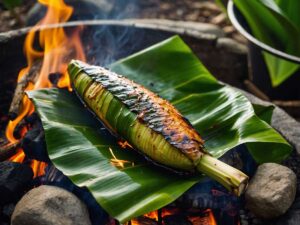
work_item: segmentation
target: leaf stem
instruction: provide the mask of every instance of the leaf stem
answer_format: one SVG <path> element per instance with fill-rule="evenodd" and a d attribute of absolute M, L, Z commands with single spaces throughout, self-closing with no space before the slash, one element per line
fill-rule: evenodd
<path fill-rule="evenodd" d="M 249 179 L 247 175 L 235 168 L 207 154 L 205 154 L 201 159 L 198 165 L 197 166 L 197 170 L 207 175 L 220 183 L 227 189 L 236 195 L 239 196 L 244 193 L 248 183 L 248 179 Z"/>

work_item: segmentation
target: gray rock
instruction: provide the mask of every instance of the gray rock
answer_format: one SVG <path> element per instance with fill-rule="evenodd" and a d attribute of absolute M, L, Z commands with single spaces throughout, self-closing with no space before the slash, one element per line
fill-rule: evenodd
<path fill-rule="evenodd" d="M 16 207 L 12 216 L 11 223 L 13 225 L 80 225 L 89 225 L 91 224 L 86 206 L 73 194 L 61 188 L 56 187 L 52 186 L 43 185 L 28 192 L 18 203 Z"/>
<path fill-rule="evenodd" d="M 259 166 L 256 173 L 253 177 L 250 182 L 247 190 L 245 194 L 246 203 L 246 207 L 252 211 L 255 215 L 259 217 L 268 219 L 277 217 L 285 213 L 289 208 L 292 204 L 295 198 L 296 192 L 297 180 L 296 176 L 293 171 L 286 167 L 275 163 L 266 163 Z"/>

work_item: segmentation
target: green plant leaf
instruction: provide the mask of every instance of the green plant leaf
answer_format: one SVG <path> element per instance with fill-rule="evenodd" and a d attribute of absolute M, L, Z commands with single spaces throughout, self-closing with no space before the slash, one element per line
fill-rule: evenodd
<path fill-rule="evenodd" d="M 22 0 L 3 0 L 2 3 L 4 4 L 5 8 L 10 9 L 12 9 L 16 7 L 21 5 L 22 4 Z"/>
<path fill-rule="evenodd" d="M 120 149 L 114 138 L 100 129 L 101 125 L 82 105 L 74 94 L 64 90 L 50 89 L 29 92 L 28 95 L 33 101 L 43 123 L 49 156 L 55 166 L 71 179 L 76 185 L 88 188 L 101 206 L 112 216 L 122 222 L 150 211 L 160 208 L 173 201 L 202 178 L 201 176 L 183 177 L 152 164 L 145 160 L 133 150 Z M 280 161 L 291 153 L 291 146 L 274 130 L 265 122 L 259 119 L 255 114 L 251 104 L 243 95 L 233 88 L 217 82 L 215 78 L 210 74 L 197 58 L 179 37 L 174 37 L 117 62 L 112 65 L 111 69 L 145 86 L 173 103 L 190 121 L 205 139 L 205 147 L 214 157 L 219 157 L 237 145 L 244 143 L 252 143 L 250 150 L 257 162 Z M 125 160 L 125 168 L 120 168 L 111 163 L 118 164 L 114 157 L 120 160 Z M 260 113 L 267 119 L 266 112 L 260 109 Z"/>
<path fill-rule="evenodd" d="M 299 1 L 283 1 L 278 2 L 278 6 L 273 0 L 253 0 L 249 1 L 241 0 L 234 0 L 234 2 L 238 8 L 246 18 L 247 22 L 256 38 L 270 46 L 292 55 L 300 56 L 300 34 L 299 25 L 297 26 L 297 21 L 293 21 L 294 19 L 298 20 L 299 18 L 298 8 Z M 267 66 L 273 86 L 275 87 L 279 85 L 299 69 L 300 65 L 277 57 L 263 51 L 263 56 Z"/>
<path fill-rule="evenodd" d="M 271 121 L 274 109 L 275 109 L 275 107 L 274 105 L 266 106 L 261 105 L 257 104 L 252 104 L 253 108 L 254 108 L 255 114 L 259 116 L 259 118 L 266 122 L 266 123 L 271 124 Z"/>
<path fill-rule="evenodd" d="M 278 58 L 267 53 L 264 53 L 264 56 L 271 76 L 272 84 L 275 87 L 279 85 L 299 69 L 299 64 L 297 64 Z M 291 22 L 293 22 L 296 27 L 300 30 L 300 16 L 299 12 L 300 6 L 300 1 L 298 0 L 288 0 L 290 1 L 282 0 L 276 0 L 276 2 L 279 7 L 284 14 L 285 16 L 289 18 Z M 298 35 L 298 41 L 300 37 Z"/>
<path fill-rule="evenodd" d="M 287 60 L 281 59 L 271 54 L 264 51 L 262 53 L 266 63 L 266 65 L 270 74 L 270 75 L 271 80 L 273 88 L 278 86 L 297 71 L 300 67 L 300 65 L 295 63 L 293 63 Z"/>
<path fill-rule="evenodd" d="M 254 0 L 250 1 L 240 0 L 234 0 L 234 3 L 245 17 L 255 37 L 267 44 L 275 48 L 285 52 L 293 55 L 300 56 L 300 44 L 299 42 L 300 32 L 296 25 L 292 22 L 272 0 Z"/>
<path fill-rule="evenodd" d="M 295 24 L 298 29 L 300 29 L 300 16 L 299 12 L 300 6 L 300 1 L 298 0 L 276 0 L 276 2 L 279 7 L 282 11 L 290 20 L 291 21 Z"/>
<path fill-rule="evenodd" d="M 112 216 L 123 222 L 140 215 L 163 206 L 173 201 L 194 184 L 202 178 L 200 177 L 184 178 L 163 169 L 158 169 L 135 152 L 125 149 L 120 148 L 115 139 L 109 134 L 101 130 L 100 122 L 93 117 L 82 105 L 76 96 L 65 90 L 55 89 L 45 89 L 29 93 L 42 120 L 45 133 L 48 153 L 54 165 L 66 175 L 77 185 L 81 187 L 87 187 L 102 207 Z M 125 162 L 125 168 L 120 168 L 113 166 L 113 163 L 118 164 L 114 157 Z"/>

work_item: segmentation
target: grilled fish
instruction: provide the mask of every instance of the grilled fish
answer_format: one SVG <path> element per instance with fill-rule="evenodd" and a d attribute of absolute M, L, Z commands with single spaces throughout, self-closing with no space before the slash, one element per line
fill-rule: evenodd
<path fill-rule="evenodd" d="M 76 92 L 88 107 L 102 122 L 112 133 L 125 140 L 136 149 L 154 161 L 165 166 L 184 171 L 199 171 L 211 177 L 221 183 L 228 189 L 237 195 L 241 194 L 247 185 L 248 177 L 240 171 L 226 164 L 211 156 L 204 148 L 204 142 L 199 134 L 193 127 L 188 120 L 181 115 L 177 109 L 168 102 L 144 87 L 122 76 L 108 70 L 102 67 L 93 66 L 76 60 L 72 60 L 68 67 L 68 70 L 73 87 Z"/>

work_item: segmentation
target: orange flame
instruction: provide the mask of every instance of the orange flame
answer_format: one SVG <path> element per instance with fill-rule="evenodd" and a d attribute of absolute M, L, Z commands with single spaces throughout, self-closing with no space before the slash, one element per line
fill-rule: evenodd
<path fill-rule="evenodd" d="M 30 90 L 34 90 L 51 87 L 52 85 L 48 78 L 50 73 L 60 73 L 62 75 L 57 85 L 60 88 L 70 88 L 70 81 L 67 72 L 67 65 L 71 58 L 79 59 L 85 62 L 85 57 L 83 47 L 80 40 L 80 35 L 81 27 L 68 36 L 67 35 L 62 27 L 57 26 L 53 28 L 40 27 L 45 25 L 62 23 L 69 20 L 73 12 L 73 8 L 65 4 L 63 0 L 37 0 L 42 4 L 47 6 L 48 8 L 46 15 L 37 25 L 32 28 L 26 37 L 24 45 L 24 50 L 27 60 L 27 66 L 21 70 L 18 76 L 18 82 L 27 73 L 28 73 L 36 60 L 42 60 L 42 66 L 38 76 L 35 82 L 30 84 L 26 87 L 26 91 Z M 12 143 L 19 141 L 14 137 L 13 133 L 17 125 L 27 116 L 34 112 L 34 107 L 28 97 L 24 96 L 22 101 L 22 105 L 18 117 L 12 121 L 9 121 L 6 131 L 6 138 Z M 33 160 L 31 164 L 34 171 L 35 176 L 41 175 L 41 172 L 44 168 L 46 164 Z M 26 156 L 21 149 L 17 154 L 10 159 L 11 160 L 17 162 L 22 162 Z M 38 33 L 39 43 L 43 51 L 35 50 L 34 45 L 35 38 Z M 22 137 L 27 131 L 26 127 L 21 133 Z"/>
<path fill-rule="evenodd" d="M 199 212 L 199 216 L 188 216 L 188 220 L 194 225 L 217 225 L 216 221 L 214 217 L 213 213 L 211 209 L 207 209 L 204 211 Z M 162 220 L 165 216 L 180 214 L 180 209 L 178 208 L 174 208 L 170 209 L 166 208 L 162 208 L 161 211 L 161 216 Z M 153 211 L 148 213 L 143 215 L 143 216 L 153 220 L 158 221 L 158 211 Z M 139 222 L 138 219 L 132 219 L 131 221 L 131 225 L 141 225 L 143 224 Z M 161 223 L 164 224 L 164 223 L 165 222 Z"/>
<path fill-rule="evenodd" d="M 144 214 L 144 216 L 154 220 L 157 221 L 158 221 L 158 211 L 153 211 L 151 212 L 150 212 L 146 214 Z"/>
<path fill-rule="evenodd" d="M 195 225 L 217 225 L 216 221 L 214 217 L 213 213 L 211 209 L 208 209 L 203 212 L 203 216 L 197 217 L 198 216 L 193 217 L 189 217 L 189 220 Z"/>

